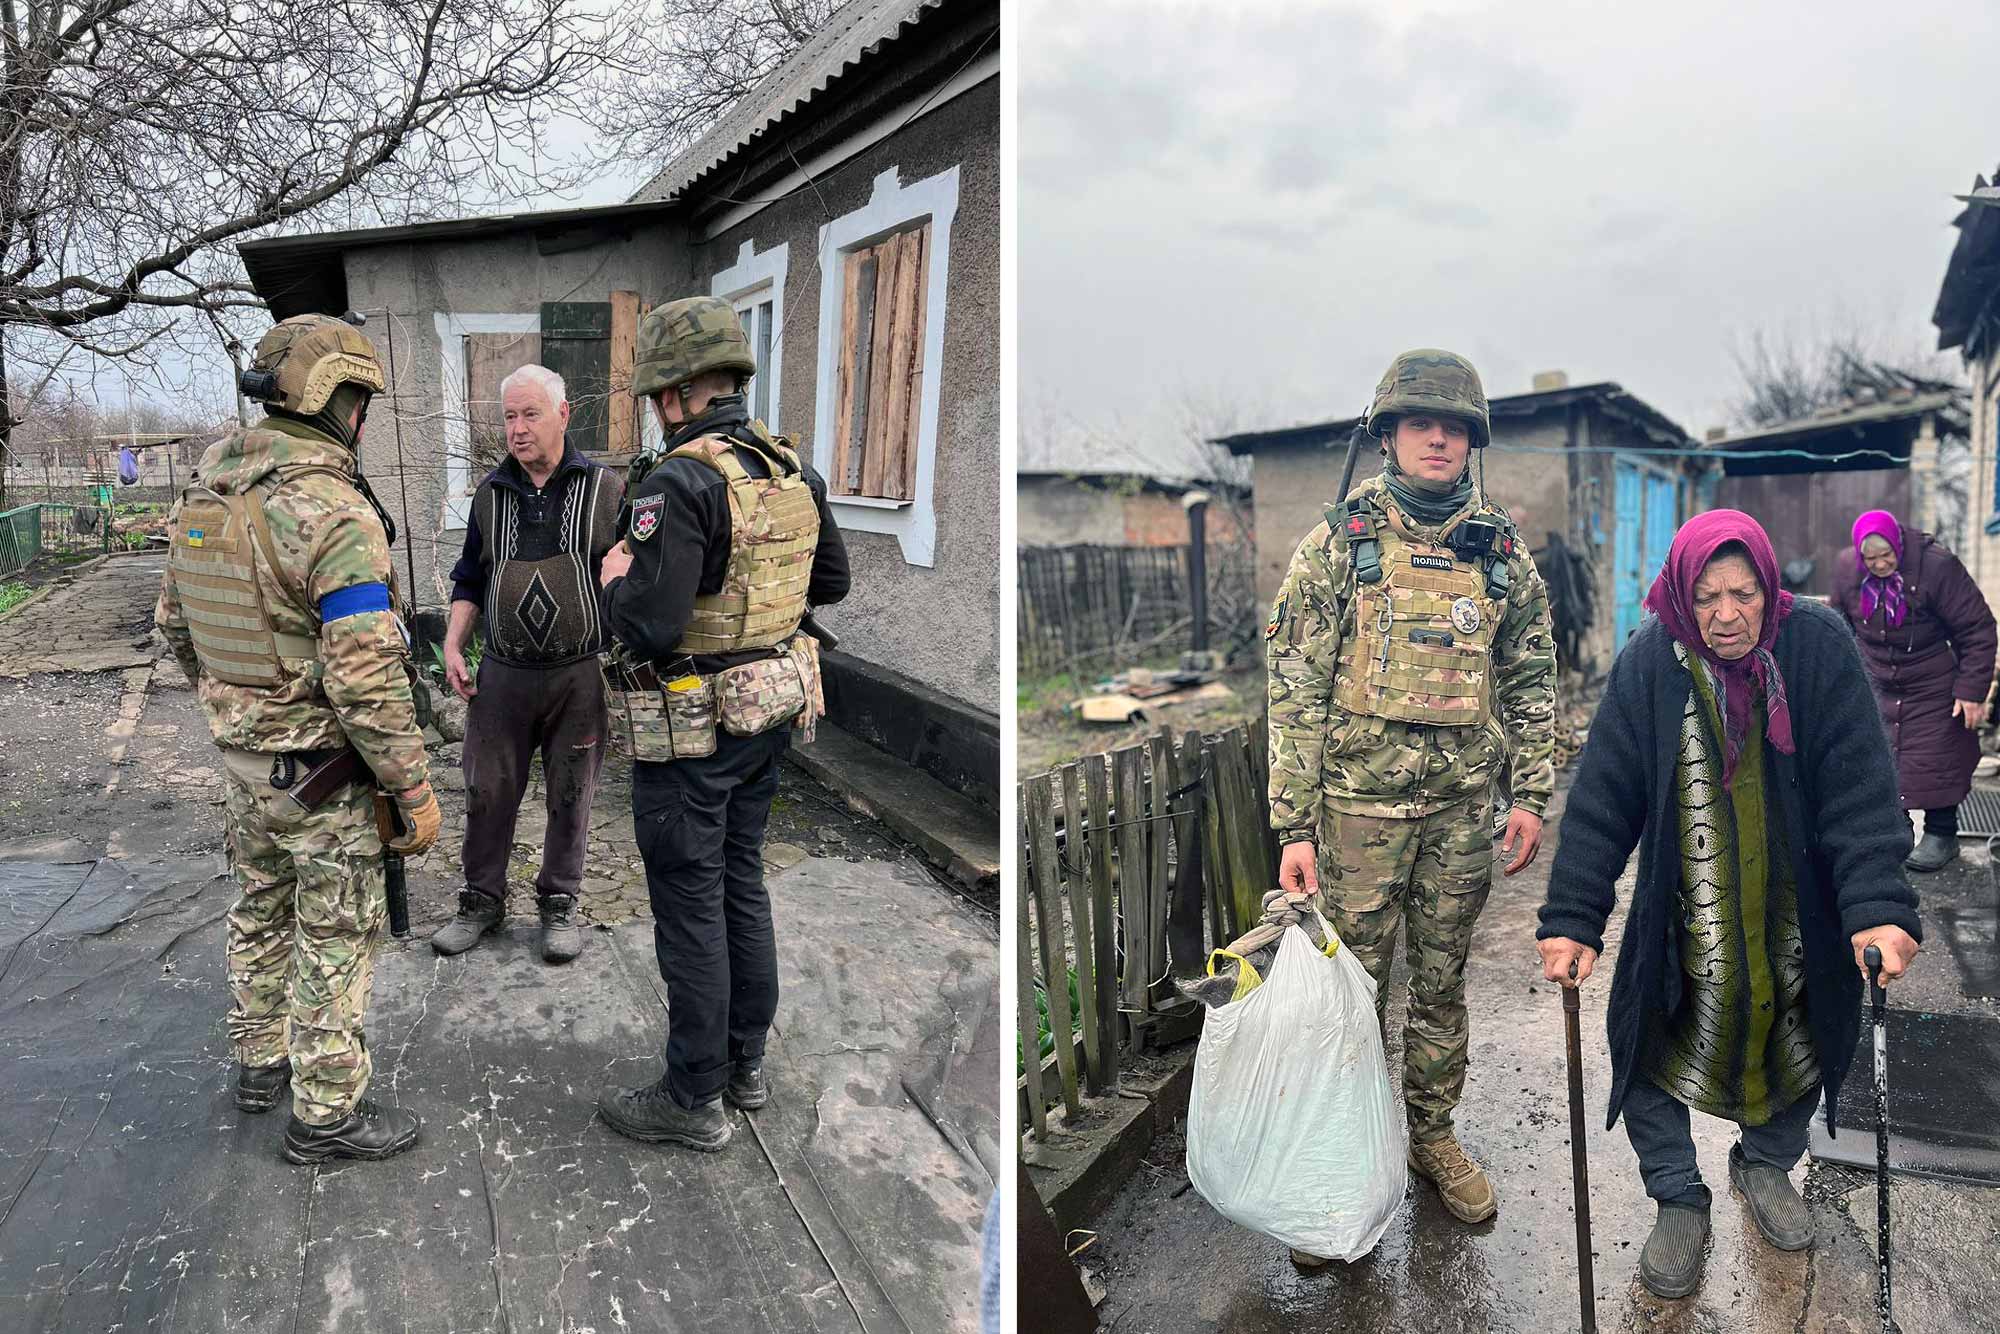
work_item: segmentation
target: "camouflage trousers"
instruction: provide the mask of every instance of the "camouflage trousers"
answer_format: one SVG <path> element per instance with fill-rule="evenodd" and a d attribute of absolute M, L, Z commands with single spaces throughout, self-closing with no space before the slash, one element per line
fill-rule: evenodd
<path fill-rule="evenodd" d="M 1430 1141 L 1450 1134 L 1468 1063 L 1469 1027 L 1464 978 L 1474 927 L 1491 888 L 1492 857 L 1489 803 L 1476 798 L 1412 820 L 1325 812 L 1317 846 L 1322 908 L 1343 941 L 1375 982 L 1377 1018 L 1386 1038 L 1387 988 L 1399 925 L 1406 929 L 1409 996 L 1404 1036 L 1404 1093 L 1412 1141 Z"/>
<path fill-rule="evenodd" d="M 372 1072 L 363 1026 L 372 979 L 372 957 L 386 918 L 382 848 L 374 821 L 371 789 L 358 783 L 344 788 L 312 813 L 270 786 L 271 755 L 225 751 L 227 838 L 239 898 L 227 916 L 226 957 L 233 1003 L 226 1023 L 238 1061 L 263 1067 L 291 1059 L 294 1113 L 305 1122 L 326 1125 L 344 1118 L 366 1089 Z"/>

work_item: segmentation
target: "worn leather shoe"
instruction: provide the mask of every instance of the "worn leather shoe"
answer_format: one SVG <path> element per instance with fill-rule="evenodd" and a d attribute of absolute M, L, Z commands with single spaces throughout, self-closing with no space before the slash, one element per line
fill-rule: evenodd
<path fill-rule="evenodd" d="M 1943 834 L 1925 832 L 1905 861 L 1906 868 L 1921 872 L 1935 872 L 1956 860 L 1960 854 L 1956 837 L 1947 837 Z"/>
<path fill-rule="evenodd" d="M 1642 1251 L 1639 1268 L 1641 1279 L 1648 1290 L 1662 1298 L 1675 1299 L 1690 1295 L 1700 1285 L 1704 1254 L 1704 1244 L 1709 1233 L 1709 1208 L 1702 1206 L 1663 1202 L 1659 1206 L 1656 1222 Z"/>
<path fill-rule="evenodd" d="M 468 950 L 487 933 L 501 924 L 505 916 L 504 904 L 486 894 L 467 888 L 460 892 L 458 913 L 432 936 L 431 943 L 437 954 L 452 956 Z"/>
<path fill-rule="evenodd" d="M 580 954 L 583 934 L 576 918 L 576 900 L 575 896 L 558 894 L 543 897 L 539 904 L 541 923 L 541 953 L 544 961 L 552 964 L 570 962 Z"/>
<path fill-rule="evenodd" d="M 358 1101 L 345 1119 L 325 1126 L 314 1126 L 293 1116 L 288 1125 L 282 1155 L 293 1164 L 307 1165 L 334 1159 L 378 1160 L 394 1156 L 414 1146 L 419 1137 L 421 1121 L 415 1113 L 398 1107 L 384 1107 L 365 1098 Z"/>
<path fill-rule="evenodd" d="M 1318 1256 L 1295 1248 L 1290 1248 L 1290 1259 L 1295 1266 L 1302 1269 L 1316 1269 L 1324 1267 L 1332 1262 L 1330 1258 Z"/>
<path fill-rule="evenodd" d="M 718 1098 L 695 1109 L 682 1108 L 660 1084 L 636 1088 L 606 1088 L 596 1103 L 601 1116 L 615 1131 L 638 1141 L 674 1143 L 706 1152 L 720 1151 L 731 1139 L 731 1127 Z"/>
<path fill-rule="evenodd" d="M 274 1065 L 257 1067 L 238 1062 L 238 1076 L 235 1093 L 235 1103 L 238 1109 L 246 1112 L 261 1113 L 274 1107 L 289 1087 L 291 1067 L 288 1058 Z"/>
<path fill-rule="evenodd" d="M 1769 1243 L 1780 1250 L 1795 1251 L 1807 1249 L 1813 1244 L 1815 1233 L 1806 1204 L 1791 1184 L 1787 1174 L 1768 1164 L 1754 1163 L 1744 1158 L 1740 1144 L 1732 1146 L 1729 1157 L 1730 1181 L 1745 1197 L 1759 1231 Z"/>
<path fill-rule="evenodd" d="M 1466 1156 L 1454 1136 L 1448 1134 L 1443 1138 L 1427 1142 L 1412 1141 L 1407 1152 L 1410 1169 L 1435 1185 L 1446 1208 L 1464 1223 L 1475 1224 L 1492 1218 L 1497 1211 L 1497 1201 L 1489 1180 L 1482 1168 Z"/>
<path fill-rule="evenodd" d="M 729 1101 L 739 1108 L 746 1110 L 754 1110 L 764 1107 L 769 1099 L 769 1088 L 759 1063 L 739 1062 L 734 1065 L 725 1091 Z"/>

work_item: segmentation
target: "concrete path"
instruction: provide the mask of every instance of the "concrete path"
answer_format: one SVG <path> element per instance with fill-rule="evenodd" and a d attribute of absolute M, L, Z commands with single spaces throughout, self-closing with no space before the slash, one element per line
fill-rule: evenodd
<path fill-rule="evenodd" d="M 1101 1240 L 1083 1259 L 1100 1270 L 1110 1293 L 1098 1314 L 1118 1334 L 1295 1331 L 1534 1332 L 1579 1327 L 1562 1013 L 1558 993 L 1542 981 L 1532 938 L 1555 846 L 1549 838 L 1536 865 L 1510 880 L 1497 875 L 1468 970 L 1473 1059 L 1458 1122 L 1464 1145 L 1491 1172 L 1501 1206 L 1496 1220 L 1468 1229 L 1442 1210 L 1433 1187 L 1413 1179 L 1407 1204 L 1370 1258 L 1313 1272 L 1295 1270 L 1282 1246 L 1219 1218 L 1186 1184 L 1183 1134 L 1165 1137 L 1125 1190 L 1094 1224 Z M 1597 1320 L 1604 1331 L 1859 1334 L 1875 1331 L 1874 1174 L 1807 1160 L 1792 1175 L 1811 1205 L 1819 1240 L 1809 1253 L 1778 1253 L 1758 1237 L 1741 1198 L 1727 1184 L 1726 1156 L 1734 1128 L 1698 1114 L 1693 1118 L 1702 1169 L 1716 1196 L 1704 1287 L 1681 1302 L 1656 1299 L 1637 1282 L 1638 1256 L 1655 1217 L 1623 1128 L 1602 1128 L 1609 1078 L 1603 1012 L 1624 913 L 1610 926 L 1605 967 L 1582 994 Z M 1894 1177 L 1896 1309 L 1903 1330 L 1963 1334 L 1998 1330 L 1991 1255 L 2000 1231 L 2000 1190 Z M 2000 1013 L 1994 1002 L 1966 998 L 1940 917 L 1978 905 L 1990 918 L 1995 894 L 1981 852 L 1920 884 L 1931 943 L 1894 1003 L 1946 1012 Z M 1390 994 L 1391 1067 L 1398 1071 L 1407 976 L 1399 959 Z M 1966 1078 L 1995 1081 L 1994 1071 L 1967 1071 Z M 1548 829 L 1560 831 L 1561 796 Z"/>
<path fill-rule="evenodd" d="M 539 963 L 529 914 L 458 959 L 439 960 L 423 940 L 453 910 L 462 792 L 454 790 L 455 747 L 433 748 L 448 824 L 441 847 L 410 868 L 414 938 L 381 951 L 369 1023 L 377 1094 L 426 1116 L 424 1142 L 395 1162 L 300 1171 L 276 1157 L 283 1115 L 241 1116 L 231 1105 L 220 922 L 233 896 L 221 849 L 221 776 L 193 695 L 170 660 L 51 674 L 18 649 L 0 668 L 31 666 L 0 686 L 0 1063 L 0 1305 L 31 1329 L 766 1330 L 976 1329 L 979 1222 L 997 1162 L 997 931 L 992 917 L 947 891 L 910 851 L 796 772 L 785 773 L 766 856 L 780 936 L 783 996 L 771 1050 L 773 1105 L 734 1117 L 736 1138 L 717 1156 L 628 1143 L 593 1118 L 599 1086 L 656 1078 L 668 1020 L 630 825 L 628 775 L 611 766 L 593 819 L 585 954 L 563 969 Z M 125 615 L 149 614 L 159 563 L 130 558 L 122 580 L 77 582 L 43 635 L 88 622 L 63 662 L 113 655 Z M 530 914 L 540 824 L 529 814 L 518 833 L 515 912 Z"/>

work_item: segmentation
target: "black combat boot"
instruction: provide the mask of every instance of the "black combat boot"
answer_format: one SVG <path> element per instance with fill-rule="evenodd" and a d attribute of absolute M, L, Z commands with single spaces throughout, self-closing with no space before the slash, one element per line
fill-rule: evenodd
<path fill-rule="evenodd" d="M 258 1067 L 239 1062 L 234 1102 L 240 1111 L 262 1113 L 274 1107 L 288 1088 L 291 1072 L 290 1060 L 286 1059 L 274 1065 Z"/>
<path fill-rule="evenodd" d="M 550 963 L 564 963 L 575 959 L 581 951 L 583 935 L 575 917 L 576 897 L 569 895 L 555 894 L 542 897 L 539 903 L 541 923 L 541 951 L 544 961 Z"/>
<path fill-rule="evenodd" d="M 763 1075 L 760 1062 L 739 1061 L 733 1067 L 726 1089 L 726 1096 L 731 1103 L 744 1110 L 754 1110 L 764 1107 L 769 1099 L 769 1087 Z"/>
<path fill-rule="evenodd" d="M 460 892 L 458 913 L 432 937 L 431 944 L 438 955 L 451 956 L 467 951 L 486 934 L 501 924 L 505 916 L 504 904 L 486 894 L 468 888 Z"/>
<path fill-rule="evenodd" d="M 384 1107 L 364 1098 L 358 1101 L 345 1119 L 325 1126 L 310 1125 L 293 1115 L 288 1125 L 282 1155 L 293 1164 L 308 1165 L 335 1159 L 378 1160 L 393 1156 L 413 1147 L 418 1140 L 421 1120 L 415 1113 L 398 1107 Z"/>
<path fill-rule="evenodd" d="M 613 1129 L 630 1138 L 646 1142 L 670 1142 L 707 1152 L 721 1151 L 731 1137 L 731 1127 L 718 1098 L 694 1109 L 683 1108 L 667 1091 L 663 1083 L 636 1088 L 606 1088 L 596 1103 L 601 1116 Z"/>

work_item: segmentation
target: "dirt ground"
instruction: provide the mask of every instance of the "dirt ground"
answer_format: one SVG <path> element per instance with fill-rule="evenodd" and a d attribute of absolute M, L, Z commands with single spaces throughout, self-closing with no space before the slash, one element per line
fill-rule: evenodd
<path fill-rule="evenodd" d="M 1017 739 L 1018 773 L 1024 776 L 1042 773 L 1088 754 L 1105 753 L 1139 743 L 1165 729 L 1177 737 L 1192 729 L 1207 735 L 1258 719 L 1264 712 L 1265 673 L 1261 661 L 1247 660 L 1234 664 L 1218 678 L 1230 692 L 1230 698 L 1179 705 L 1154 705 L 1138 720 L 1123 724 L 1085 723 L 1068 710 L 1068 705 L 1092 693 L 1092 687 L 1106 675 L 1060 676 L 1023 684 L 1017 693 L 1019 704 Z M 1165 670 L 1175 665 L 1170 661 L 1136 665 Z"/>

